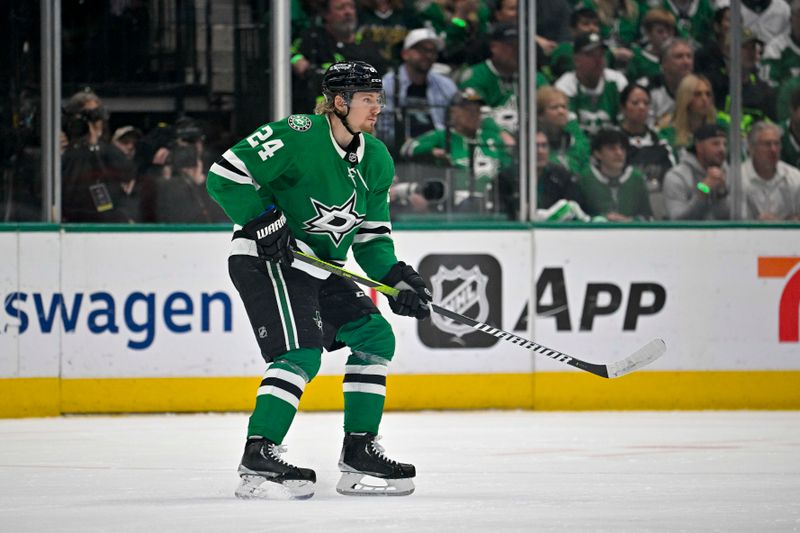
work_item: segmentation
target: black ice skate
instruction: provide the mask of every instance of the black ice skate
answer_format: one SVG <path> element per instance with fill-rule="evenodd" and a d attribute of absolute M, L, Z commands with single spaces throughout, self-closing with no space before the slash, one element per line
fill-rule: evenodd
<path fill-rule="evenodd" d="M 310 469 L 297 467 L 287 463 L 280 458 L 280 454 L 286 451 L 285 446 L 280 446 L 266 439 L 260 438 L 252 438 L 247 441 L 241 463 L 238 470 L 241 481 L 235 492 L 236 497 L 247 499 L 255 498 L 274 499 L 306 499 L 313 496 L 316 479 L 315 472 Z"/>
<path fill-rule="evenodd" d="M 337 492 L 347 495 L 375 495 L 398 496 L 410 495 L 414 490 L 415 467 L 411 464 L 399 463 L 385 457 L 383 448 L 376 442 L 380 437 L 366 433 L 346 433 L 339 462 L 339 466 L 342 476 L 336 488 Z M 373 478 L 365 481 L 365 477 Z"/>

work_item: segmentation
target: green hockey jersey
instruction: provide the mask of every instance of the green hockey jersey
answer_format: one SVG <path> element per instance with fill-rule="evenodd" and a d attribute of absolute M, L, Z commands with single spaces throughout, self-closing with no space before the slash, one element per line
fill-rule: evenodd
<path fill-rule="evenodd" d="M 369 134 L 359 134 L 360 144 L 355 152 L 349 154 L 335 142 L 327 116 L 320 115 L 292 115 L 283 120 L 264 125 L 224 153 L 210 169 L 207 184 L 208 191 L 237 225 L 243 225 L 258 216 L 273 204 L 283 212 L 300 249 L 325 260 L 340 262 L 346 261 L 351 245 L 356 260 L 369 277 L 381 279 L 397 261 L 394 251 L 389 214 L 388 192 L 394 176 L 394 164 L 384 144 Z M 254 242 L 241 239 L 242 253 L 252 255 L 255 250 Z"/>
<path fill-rule="evenodd" d="M 583 205 L 587 214 L 594 216 L 606 216 L 610 211 L 634 218 L 647 220 L 653 217 L 645 180 L 642 174 L 633 167 L 628 166 L 620 177 L 613 181 L 599 172 L 597 167 L 590 165 L 579 178 L 579 187 L 584 200 Z"/>
<path fill-rule="evenodd" d="M 517 133 L 518 127 L 517 77 L 505 78 L 500 75 L 490 58 L 483 62 L 470 66 L 463 73 L 459 85 L 459 89 L 473 89 L 491 109 L 491 118 L 502 128 L 512 133 Z"/>

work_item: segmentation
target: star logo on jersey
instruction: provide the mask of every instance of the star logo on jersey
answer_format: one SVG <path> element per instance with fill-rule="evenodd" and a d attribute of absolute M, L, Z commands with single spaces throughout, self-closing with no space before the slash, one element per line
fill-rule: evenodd
<path fill-rule="evenodd" d="M 290 115 L 287 119 L 288 125 L 293 129 L 297 131 L 302 132 L 309 130 L 312 125 L 312 121 L 309 117 L 302 115 Z"/>
<path fill-rule="evenodd" d="M 316 212 L 316 216 L 304 222 L 304 230 L 312 234 L 327 235 L 334 243 L 338 247 L 347 234 L 362 223 L 365 217 L 355 211 L 356 194 L 355 190 L 348 200 L 340 206 L 328 206 L 311 197 L 310 201 Z"/>

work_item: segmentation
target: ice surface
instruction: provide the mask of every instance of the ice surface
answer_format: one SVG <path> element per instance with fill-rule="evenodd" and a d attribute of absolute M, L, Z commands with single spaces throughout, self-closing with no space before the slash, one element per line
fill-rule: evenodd
<path fill-rule="evenodd" d="M 289 435 L 287 460 L 317 470 L 318 493 L 308 501 L 239 501 L 232 496 L 248 416 L 241 414 L 70 417 L 43 419 L 0 420 L 0 532 L 186 532 L 355 532 L 392 531 L 401 532 L 598 531 L 621 532 L 660 531 L 800 531 L 800 412 L 640 412 L 606 413 L 468 412 L 386 413 L 381 430 L 389 457 L 417 464 L 416 494 L 408 497 L 387 498 L 345 497 L 335 493 L 342 413 L 301 413 Z"/>

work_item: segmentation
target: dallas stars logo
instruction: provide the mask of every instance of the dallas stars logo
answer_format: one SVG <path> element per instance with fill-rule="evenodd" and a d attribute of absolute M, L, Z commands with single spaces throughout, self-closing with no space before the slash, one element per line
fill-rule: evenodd
<path fill-rule="evenodd" d="M 356 212 L 355 207 L 356 195 L 354 191 L 348 200 L 340 206 L 328 206 L 312 198 L 310 200 L 316 212 L 316 216 L 304 222 L 303 229 L 309 233 L 327 235 L 337 247 L 348 233 L 363 222 L 365 216 Z"/>
<path fill-rule="evenodd" d="M 309 130 L 312 125 L 311 119 L 305 116 L 301 115 L 290 115 L 287 119 L 288 125 L 293 129 L 297 131 L 303 132 Z"/>

